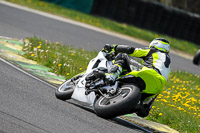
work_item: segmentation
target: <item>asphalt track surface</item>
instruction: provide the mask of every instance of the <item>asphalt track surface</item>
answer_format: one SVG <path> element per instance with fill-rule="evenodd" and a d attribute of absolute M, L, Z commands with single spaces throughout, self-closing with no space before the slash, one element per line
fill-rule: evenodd
<path fill-rule="evenodd" d="M 56 99 L 54 93 L 56 88 L 53 88 L 19 71 L 4 62 L 0 61 L 0 82 L 1 80 L 0 89 L 0 132 L 7 133 L 124 133 L 122 132 L 132 133 L 143 132 L 138 130 L 127 127 L 124 125 L 130 126 L 127 122 L 119 124 L 119 120 L 110 121 L 112 120 L 106 120 L 96 116 L 94 113 L 89 110 L 84 109 L 74 105 L 68 102 L 64 102 Z"/>
<path fill-rule="evenodd" d="M 69 103 L 57 100 L 54 95 L 54 89 L 49 86 L 34 79 L 13 68 L 1 61 L 0 62 L 0 132 L 17 132 L 21 133 L 38 132 L 43 132 L 62 133 L 66 132 L 73 133 L 85 132 L 89 133 L 100 132 L 118 133 L 127 132 L 140 132 L 140 131 L 129 128 L 121 124 L 99 118 L 93 113 Z M 122 39 L 107 35 L 81 27 L 59 21 L 21 10 L 0 4 L 0 36 L 5 36 L 17 38 L 21 38 L 30 37 L 35 35 L 44 39 L 61 42 L 65 44 L 80 48 L 84 48 L 90 50 L 99 50 L 107 43 L 129 44 L 138 47 L 144 47 L 139 44 Z M 191 60 L 185 59 L 181 57 L 171 54 L 172 60 L 172 70 L 182 70 L 194 73 L 200 75 L 200 67 L 193 65 Z"/>

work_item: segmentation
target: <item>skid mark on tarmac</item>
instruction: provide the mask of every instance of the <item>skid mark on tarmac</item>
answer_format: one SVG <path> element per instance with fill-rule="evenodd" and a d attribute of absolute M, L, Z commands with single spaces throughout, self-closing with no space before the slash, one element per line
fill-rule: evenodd
<path fill-rule="evenodd" d="M 65 80 L 65 78 L 63 76 L 57 75 L 51 72 L 49 72 L 50 70 L 50 68 L 38 64 L 36 63 L 38 62 L 27 59 L 22 56 L 24 53 L 22 50 L 23 40 L 16 39 L 5 37 L 1 37 L 0 35 L 0 57 L 1 57 L 11 63 L 30 73 L 43 80 L 48 82 L 53 85 L 58 86 L 64 82 Z M 120 116 L 121 119 L 127 120 L 132 123 L 139 125 L 141 128 L 145 128 L 153 130 L 155 132 L 173 133 L 177 133 L 179 132 L 173 129 L 168 126 L 154 122 L 141 118 L 134 114 L 127 114 L 129 115 Z"/>

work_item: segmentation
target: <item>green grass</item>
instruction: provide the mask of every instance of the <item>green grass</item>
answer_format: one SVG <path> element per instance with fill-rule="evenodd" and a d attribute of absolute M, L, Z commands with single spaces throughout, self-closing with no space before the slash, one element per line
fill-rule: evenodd
<path fill-rule="evenodd" d="M 146 119 L 158 122 L 169 126 L 181 132 L 185 132 L 194 133 L 200 132 L 200 87 L 199 82 L 200 84 L 200 79 L 199 75 L 193 75 L 188 73 L 182 72 L 172 72 L 166 85 L 165 90 L 158 96 L 152 109 L 149 116 Z M 58 44 L 59 43 L 51 43 L 35 37 L 25 40 L 23 47 L 23 51 L 26 52 L 25 57 L 36 61 L 40 64 L 44 65 L 52 69 L 50 70 L 57 74 L 65 76 L 68 79 L 77 74 L 85 70 L 90 60 L 96 56 L 98 52 L 90 52 L 83 49 L 77 49 L 70 47 Z"/>
<path fill-rule="evenodd" d="M 96 56 L 97 52 L 86 51 L 83 49 L 76 49 L 72 47 L 68 46 L 63 46 L 62 44 L 58 44 L 58 42 L 54 43 L 48 42 L 35 37 L 31 37 L 33 38 L 26 39 L 25 43 L 23 47 L 23 51 L 27 53 L 23 55 L 27 58 L 36 61 L 40 64 L 48 67 L 51 68 L 51 71 L 57 74 L 65 76 L 67 79 L 81 72 L 87 68 L 88 63 L 92 58 Z"/>
<path fill-rule="evenodd" d="M 134 26 L 119 23 L 102 17 L 93 16 L 88 14 L 85 14 L 80 12 L 65 8 L 61 6 L 56 5 L 46 2 L 38 0 L 6 0 L 10 2 L 11 2 L 25 6 L 39 10 L 46 12 L 64 17 L 78 21 L 92 25 L 97 27 L 116 32 L 142 39 L 151 42 L 154 38 L 159 37 L 163 37 L 169 40 L 171 45 L 171 48 L 175 50 L 179 50 L 189 54 L 194 55 L 198 49 L 199 45 L 183 40 L 181 40 L 165 35 L 143 29 L 138 28 Z"/>
<path fill-rule="evenodd" d="M 200 80 L 199 75 L 194 75 L 184 72 L 172 72 L 169 78 L 164 91 L 158 96 L 151 111 L 151 113 L 147 118 L 147 119 L 162 123 L 167 125 L 182 132 L 195 133 L 196 133 L 200 132 L 200 84 L 199 86 Z"/>

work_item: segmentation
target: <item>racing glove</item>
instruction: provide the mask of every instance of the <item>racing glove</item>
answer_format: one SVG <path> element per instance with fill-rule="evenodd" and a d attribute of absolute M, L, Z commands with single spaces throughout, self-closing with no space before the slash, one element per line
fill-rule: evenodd
<path fill-rule="evenodd" d="M 106 44 L 102 50 L 102 51 L 106 53 L 106 58 L 109 60 L 113 60 L 115 55 L 116 55 L 115 50 L 118 45 L 116 44 Z"/>

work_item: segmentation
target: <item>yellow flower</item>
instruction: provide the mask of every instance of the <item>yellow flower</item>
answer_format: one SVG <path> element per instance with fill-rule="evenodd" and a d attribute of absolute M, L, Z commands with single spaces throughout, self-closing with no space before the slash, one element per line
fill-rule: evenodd
<path fill-rule="evenodd" d="M 71 74 L 67 73 L 66 76 L 67 74 L 67 76 Z"/>
<path fill-rule="evenodd" d="M 40 49 L 41 48 L 40 44 L 37 48 Z"/>
<path fill-rule="evenodd" d="M 41 44 L 41 41 L 38 43 Z"/>
<path fill-rule="evenodd" d="M 34 54 L 31 54 L 31 56 L 34 56 Z"/>
<path fill-rule="evenodd" d="M 56 44 L 59 44 L 57 41 Z"/>
<path fill-rule="evenodd" d="M 72 53 L 71 56 L 74 56 L 76 54 Z"/>
<path fill-rule="evenodd" d="M 79 68 L 79 70 L 82 70 L 82 68 Z"/>
<path fill-rule="evenodd" d="M 62 65 L 63 64 L 58 64 L 58 67 L 61 67 Z"/>
<path fill-rule="evenodd" d="M 160 113 L 159 112 L 159 116 L 162 116 L 164 114 Z"/>
<path fill-rule="evenodd" d="M 155 106 L 152 106 L 152 108 L 155 108 Z"/>
<path fill-rule="evenodd" d="M 166 99 L 162 99 L 160 100 L 166 103 L 168 101 Z"/>

